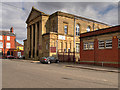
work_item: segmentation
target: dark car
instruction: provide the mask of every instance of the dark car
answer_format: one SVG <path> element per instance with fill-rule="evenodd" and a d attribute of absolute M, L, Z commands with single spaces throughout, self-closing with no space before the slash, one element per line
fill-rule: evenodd
<path fill-rule="evenodd" d="M 7 59 L 14 59 L 15 57 L 11 55 L 9 55 L 8 54 Z"/>
<path fill-rule="evenodd" d="M 50 56 L 51 57 L 42 57 L 40 60 L 41 63 L 49 63 L 47 64 L 54 63 L 59 63 L 59 60 L 54 57 Z"/>

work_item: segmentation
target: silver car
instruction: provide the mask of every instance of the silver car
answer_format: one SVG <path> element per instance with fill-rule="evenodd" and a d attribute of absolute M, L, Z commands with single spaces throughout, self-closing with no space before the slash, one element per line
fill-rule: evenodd
<path fill-rule="evenodd" d="M 59 63 L 59 60 L 54 57 L 50 56 L 51 57 L 42 57 L 40 60 L 41 63 L 48 63 L 46 64 L 55 63 Z"/>

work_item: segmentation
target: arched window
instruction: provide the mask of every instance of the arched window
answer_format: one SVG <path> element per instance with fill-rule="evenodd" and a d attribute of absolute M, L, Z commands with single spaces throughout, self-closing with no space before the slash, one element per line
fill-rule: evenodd
<path fill-rule="evenodd" d="M 87 27 L 87 32 L 90 32 L 90 26 Z"/>
<path fill-rule="evenodd" d="M 68 32 L 67 33 L 68 27 L 66 24 L 64 27 L 64 31 L 66 35 Z"/>
<path fill-rule="evenodd" d="M 7 51 L 7 55 L 10 55 L 10 51 Z"/>
<path fill-rule="evenodd" d="M 80 34 L 80 27 L 77 23 L 76 28 L 76 35 L 79 36 Z"/>
<path fill-rule="evenodd" d="M 99 29 L 98 25 L 95 30 L 99 30 Z"/>

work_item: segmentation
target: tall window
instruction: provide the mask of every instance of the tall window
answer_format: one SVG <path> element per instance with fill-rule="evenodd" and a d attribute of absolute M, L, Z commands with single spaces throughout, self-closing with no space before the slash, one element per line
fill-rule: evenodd
<path fill-rule="evenodd" d="M 87 32 L 90 32 L 90 26 L 87 27 Z"/>
<path fill-rule="evenodd" d="M 65 42 L 65 47 L 64 52 L 67 52 L 67 42 Z"/>
<path fill-rule="evenodd" d="M 61 49 L 60 47 L 62 53 L 63 51 L 63 43 L 61 41 L 60 45 Z"/>
<path fill-rule="evenodd" d="M 10 41 L 10 36 L 7 36 L 7 40 Z"/>
<path fill-rule="evenodd" d="M 79 52 L 80 46 L 80 44 L 78 43 L 76 43 L 76 52 Z"/>
<path fill-rule="evenodd" d="M 118 46 L 120 49 L 120 37 L 118 40 Z"/>
<path fill-rule="evenodd" d="M 99 49 L 104 49 L 105 45 L 104 40 L 103 42 L 102 40 L 98 42 Z"/>
<path fill-rule="evenodd" d="M 77 23 L 76 28 L 76 35 L 79 36 L 80 32 L 80 27 Z"/>
<path fill-rule="evenodd" d="M 0 42 L 0 48 L 3 48 L 3 44 L 4 43 Z"/>
<path fill-rule="evenodd" d="M 96 30 L 99 30 L 99 27 L 97 27 Z"/>
<path fill-rule="evenodd" d="M 105 41 L 106 43 L 106 48 L 112 48 L 112 40 L 107 40 Z"/>
<path fill-rule="evenodd" d="M 6 48 L 10 48 L 10 43 L 6 43 Z"/>
<path fill-rule="evenodd" d="M 0 35 L 0 40 L 3 40 L 2 35 Z"/>
<path fill-rule="evenodd" d="M 66 25 L 65 24 L 64 29 L 65 34 L 67 34 L 68 26 Z"/>
<path fill-rule="evenodd" d="M 68 52 L 71 52 L 71 42 L 68 44 L 70 45 L 68 49 Z"/>

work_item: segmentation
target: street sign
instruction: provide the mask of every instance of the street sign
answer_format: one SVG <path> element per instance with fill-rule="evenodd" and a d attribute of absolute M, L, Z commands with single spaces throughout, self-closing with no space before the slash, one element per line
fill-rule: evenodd
<path fill-rule="evenodd" d="M 59 35 L 58 34 L 58 39 L 65 40 L 65 36 Z"/>

